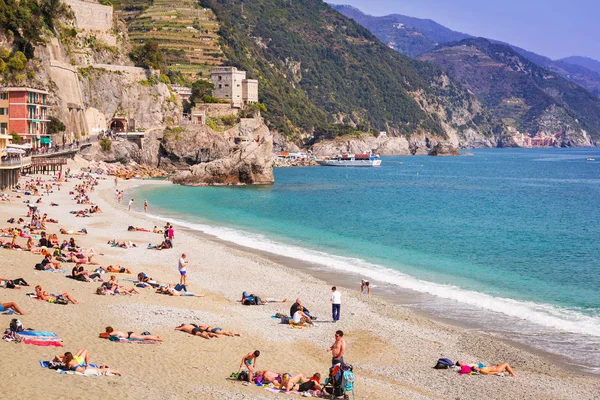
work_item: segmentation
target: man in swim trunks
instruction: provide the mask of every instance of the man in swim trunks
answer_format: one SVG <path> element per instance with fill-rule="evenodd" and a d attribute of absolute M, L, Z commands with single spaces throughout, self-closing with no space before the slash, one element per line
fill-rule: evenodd
<path fill-rule="evenodd" d="M 127 268 L 122 267 L 118 264 L 115 266 L 110 265 L 102 268 L 107 272 L 116 273 L 121 273 L 132 274 L 132 272 Z"/>
<path fill-rule="evenodd" d="M 73 304 L 78 304 L 78 301 L 72 296 L 66 292 L 62 294 L 57 296 L 52 294 L 52 295 L 48 294 L 40 285 L 36 285 L 35 290 L 36 296 L 41 300 L 46 301 L 52 303 L 56 303 L 57 299 L 61 298 L 65 299 Z"/>
<path fill-rule="evenodd" d="M 253 378 L 254 371 L 256 366 L 256 360 L 259 355 L 260 355 L 260 351 L 258 350 L 253 351 L 255 352 L 251 352 L 246 355 L 242 358 L 240 366 L 240 371 L 243 365 L 244 366 L 249 370 L 248 377 L 248 382 L 251 382 Z"/>
<path fill-rule="evenodd" d="M 13 302 L 7 302 L 5 303 L 0 303 L 0 312 L 3 312 L 8 310 L 12 310 L 20 314 L 21 315 L 25 315 L 25 313 Z"/>
<path fill-rule="evenodd" d="M 332 366 L 336 365 L 336 364 L 345 362 L 343 357 L 345 352 L 345 341 L 343 338 L 343 331 L 339 330 L 335 334 L 335 341 L 333 345 L 326 351 L 332 351 Z"/>
<path fill-rule="evenodd" d="M 198 327 L 206 331 L 209 331 L 214 334 L 219 335 L 231 336 L 230 337 L 236 336 L 240 337 L 241 336 L 239 333 L 235 333 L 228 331 L 226 331 L 219 327 L 214 328 L 210 326 L 200 326 Z"/>
<path fill-rule="evenodd" d="M 213 337 L 218 337 L 218 335 L 209 331 L 202 329 L 198 325 L 194 324 L 183 324 L 178 327 L 175 328 L 176 331 L 183 331 L 192 335 L 198 336 L 202 337 L 206 339 L 209 339 Z"/>
<path fill-rule="evenodd" d="M 105 333 L 100 333 L 99 337 L 108 339 L 111 336 L 122 338 L 132 339 L 137 340 L 145 340 L 164 341 L 160 336 L 135 334 L 134 332 L 127 332 L 127 333 L 114 330 L 111 326 L 105 328 Z"/>
<path fill-rule="evenodd" d="M 186 259 L 186 255 L 187 254 L 183 253 L 180 258 L 178 262 L 178 267 L 180 274 L 180 282 L 181 286 L 186 284 L 186 280 L 187 266 L 188 262 Z"/>

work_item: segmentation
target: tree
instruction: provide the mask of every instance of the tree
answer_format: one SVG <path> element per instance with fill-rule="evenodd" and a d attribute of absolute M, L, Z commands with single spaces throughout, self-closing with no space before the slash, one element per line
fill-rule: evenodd
<path fill-rule="evenodd" d="M 53 116 L 49 116 L 49 122 L 47 126 L 47 129 L 49 134 L 53 134 L 60 133 L 65 131 L 66 127 L 62 121 L 61 121 L 57 118 Z"/>
<path fill-rule="evenodd" d="M 162 71 L 166 70 L 165 56 L 156 40 L 150 39 L 145 42 L 144 45 L 136 46 L 133 50 L 130 55 L 136 66 L 146 68 L 158 69 Z"/>
<path fill-rule="evenodd" d="M 190 97 L 190 101 L 195 105 L 195 101 L 199 101 L 206 95 L 210 96 L 215 88 L 214 84 L 206 80 L 201 79 L 197 81 L 192 84 L 192 93 Z"/>

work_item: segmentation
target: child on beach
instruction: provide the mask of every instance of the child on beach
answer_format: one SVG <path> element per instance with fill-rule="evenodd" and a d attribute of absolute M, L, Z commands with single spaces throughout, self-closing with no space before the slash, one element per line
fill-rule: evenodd
<path fill-rule="evenodd" d="M 244 365 L 248 370 L 249 371 L 248 376 L 248 382 L 251 382 L 253 378 L 253 374 L 256 366 L 256 361 L 258 356 L 260 356 L 260 351 L 258 350 L 253 351 L 255 352 L 251 352 L 244 356 L 241 361 L 240 366 L 240 371 Z"/>

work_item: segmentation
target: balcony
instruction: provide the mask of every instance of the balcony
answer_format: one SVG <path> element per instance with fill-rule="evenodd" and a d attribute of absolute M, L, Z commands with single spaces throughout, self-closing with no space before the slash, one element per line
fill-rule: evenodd
<path fill-rule="evenodd" d="M 0 169 L 13 169 L 30 166 L 32 161 L 31 157 L 10 157 L 3 160 L 0 160 Z"/>

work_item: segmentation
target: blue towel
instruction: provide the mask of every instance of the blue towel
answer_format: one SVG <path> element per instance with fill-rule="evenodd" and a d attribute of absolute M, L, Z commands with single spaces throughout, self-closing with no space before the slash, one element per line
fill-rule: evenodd
<path fill-rule="evenodd" d="M 44 336 L 53 337 L 57 336 L 56 334 L 52 332 L 40 331 L 22 331 L 17 333 L 20 335 L 29 336 Z"/>

